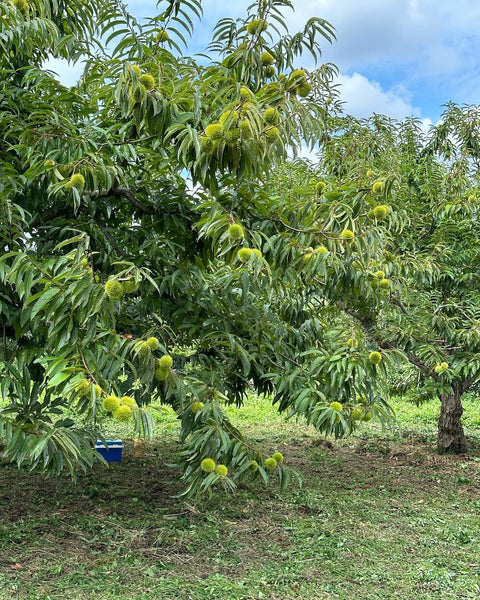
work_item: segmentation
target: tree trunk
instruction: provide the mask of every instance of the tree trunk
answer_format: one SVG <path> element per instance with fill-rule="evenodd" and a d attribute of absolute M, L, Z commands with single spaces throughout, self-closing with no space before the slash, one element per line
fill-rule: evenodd
<path fill-rule="evenodd" d="M 437 448 L 441 452 L 463 453 L 467 451 L 467 444 L 461 421 L 463 410 L 461 402 L 461 391 L 459 387 L 454 387 L 450 394 L 440 394 L 441 408 L 438 424 Z"/>

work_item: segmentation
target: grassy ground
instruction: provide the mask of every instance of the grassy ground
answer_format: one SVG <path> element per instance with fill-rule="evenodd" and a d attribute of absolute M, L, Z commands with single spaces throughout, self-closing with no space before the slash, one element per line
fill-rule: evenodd
<path fill-rule="evenodd" d="M 436 404 L 418 408 L 401 401 L 395 402 L 400 418 L 395 430 L 384 432 L 372 423 L 352 438 L 332 443 L 301 424 L 287 423 L 264 402 L 253 398 L 242 410 L 230 409 L 234 420 L 267 451 L 280 450 L 290 465 L 300 470 L 304 477 L 303 488 L 292 487 L 282 496 L 275 487 L 241 487 L 233 497 L 219 490 L 211 499 L 189 504 L 172 497 L 180 488 L 174 468 L 167 466 L 176 451 L 176 422 L 172 413 L 162 412 L 157 418 L 158 438 L 147 446 L 145 458 L 133 459 L 131 442 L 126 442 L 123 461 L 108 468 L 99 464 L 74 485 L 66 478 L 53 479 L 19 472 L 8 466 L 0 466 L 0 599 L 160 600 L 321 599 L 477 599 L 480 595 L 480 423 L 475 401 L 466 404 L 466 420 L 472 451 L 463 457 L 439 456 L 434 451 Z M 128 431 L 111 430 L 111 434 L 129 435 Z"/>

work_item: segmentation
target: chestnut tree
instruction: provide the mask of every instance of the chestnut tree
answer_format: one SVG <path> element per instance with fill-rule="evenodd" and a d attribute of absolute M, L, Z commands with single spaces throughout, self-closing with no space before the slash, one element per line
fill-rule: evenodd
<path fill-rule="evenodd" d="M 219 481 L 232 490 L 239 477 L 267 480 L 275 472 L 284 485 L 291 475 L 279 454 L 268 457 L 247 442 L 225 415 L 224 405 L 243 402 L 249 389 L 271 395 L 281 410 L 304 415 L 321 431 L 341 435 L 372 416 L 388 417 L 388 407 L 377 390 L 375 379 L 396 352 L 381 353 L 374 343 L 360 351 L 351 324 L 339 324 L 333 299 L 358 298 L 359 277 L 353 269 L 360 259 L 366 264 L 381 250 L 384 231 L 365 211 L 365 193 L 351 184 L 331 190 L 305 162 L 287 159 L 301 148 L 330 143 L 338 97 L 332 78 L 337 69 L 328 63 L 309 71 L 298 66 L 303 54 L 319 61 L 322 44 L 334 38 L 332 26 L 320 18 L 310 19 L 298 34 L 287 31 L 285 11 L 293 8 L 290 0 L 267 0 L 251 4 L 244 18 L 219 21 L 207 54 L 197 58 L 181 53 L 201 9 L 199 0 L 160 2 L 158 15 L 139 23 L 120 2 L 25 0 L 0 1 L 0 263 L 1 385 L 0 434 L 7 459 L 52 473 L 88 468 L 96 457 L 92 447 L 102 418 L 133 421 L 138 433 L 151 434 L 152 421 L 148 406 L 154 400 L 171 405 L 181 419 L 182 461 L 187 495 L 202 491 Z M 76 86 L 65 88 L 42 65 L 49 56 L 85 62 L 84 74 Z"/>

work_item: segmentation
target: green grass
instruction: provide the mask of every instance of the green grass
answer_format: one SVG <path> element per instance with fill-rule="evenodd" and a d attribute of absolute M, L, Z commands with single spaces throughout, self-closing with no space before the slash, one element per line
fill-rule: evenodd
<path fill-rule="evenodd" d="M 419 426 L 435 430 L 438 417 L 440 404 L 434 400 L 418 406 L 404 398 L 394 398 L 392 402 L 395 408 L 399 420 L 402 426 L 407 427 L 418 428 Z M 462 402 L 464 409 L 464 413 L 462 417 L 462 421 L 466 429 L 480 429 L 480 399 L 474 395 L 466 394 L 462 397 Z"/>
<path fill-rule="evenodd" d="M 125 441 L 124 461 L 108 468 L 100 464 L 73 484 L 67 477 L 55 478 L 19 472 L 7 465 L 0 466 L 0 600 L 114 600 L 174 600 L 323 599 L 472 599 L 480 597 L 479 561 L 480 551 L 480 452 L 475 449 L 467 456 L 438 456 L 433 449 L 438 405 L 415 406 L 398 399 L 394 403 L 399 418 L 396 428 L 385 431 L 370 422 L 352 437 L 332 443 L 302 423 L 287 422 L 265 401 L 252 397 L 243 409 L 228 408 L 231 418 L 268 452 L 278 448 L 288 464 L 303 472 L 304 484 L 280 494 L 277 487 L 241 486 L 233 497 L 218 489 L 210 499 L 186 503 L 173 497 L 181 488 L 178 470 L 168 466 L 178 448 L 176 437 L 179 425 L 172 411 L 160 411 L 156 417 L 157 438 L 147 446 L 145 458 L 133 459 L 131 442 Z M 466 406 L 465 418 L 469 439 L 475 442 L 478 414 L 473 398 Z M 132 431 L 108 422 L 109 434 L 131 437 Z"/>

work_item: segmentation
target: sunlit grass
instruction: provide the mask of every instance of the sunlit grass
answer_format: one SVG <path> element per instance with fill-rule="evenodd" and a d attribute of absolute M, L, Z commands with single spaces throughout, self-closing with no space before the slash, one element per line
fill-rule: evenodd
<path fill-rule="evenodd" d="M 265 449 L 280 448 L 287 463 L 303 473 L 304 487 L 293 485 L 282 495 L 275 483 L 267 489 L 260 484 L 241 485 L 233 496 L 217 489 L 211 497 L 185 503 L 174 496 L 181 488 L 178 469 L 171 466 L 177 451 L 178 418 L 172 410 L 163 408 L 155 413 L 156 436 L 141 460 L 132 458 L 131 429 L 106 418 L 111 434 L 125 439 L 124 460 L 109 467 L 98 463 L 74 485 L 67 477 L 51 478 L 17 471 L 13 466 L 0 466 L 0 600 L 186 600 L 325 599 L 364 600 L 476 600 L 480 595 L 478 578 L 480 486 L 480 457 L 474 452 L 466 457 L 439 457 L 433 450 L 438 404 L 416 406 L 395 398 L 398 420 L 395 429 L 383 431 L 376 423 L 365 423 L 353 437 L 330 444 L 310 427 L 283 418 L 268 399 L 251 396 L 243 408 L 227 407 L 228 416 L 256 443 Z M 466 403 L 466 416 L 475 415 L 475 400 Z"/>

